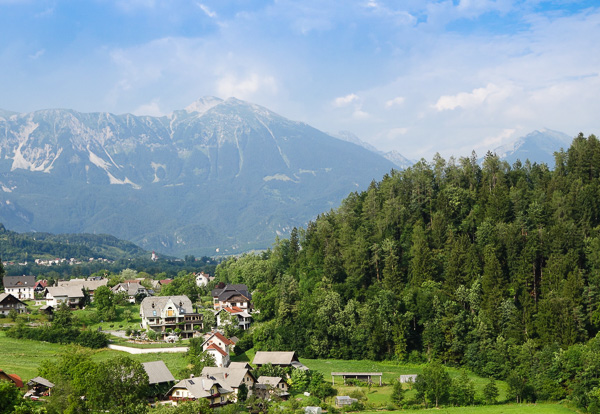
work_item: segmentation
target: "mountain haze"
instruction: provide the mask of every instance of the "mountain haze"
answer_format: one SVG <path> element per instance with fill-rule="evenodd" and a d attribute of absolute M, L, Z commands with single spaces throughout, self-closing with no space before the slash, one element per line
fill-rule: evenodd
<path fill-rule="evenodd" d="M 493 151 L 503 160 L 507 161 L 511 166 L 517 159 L 524 163 L 527 159 L 532 162 L 541 163 L 545 163 L 549 168 L 553 168 L 555 163 L 554 156 L 554 152 L 558 151 L 562 148 L 567 149 L 571 143 L 573 138 L 564 133 L 547 129 L 543 129 L 534 131 L 520 138 L 513 142 L 497 148 Z"/>
<path fill-rule="evenodd" d="M 270 246 L 277 234 L 285 234 L 294 226 L 300 226 L 320 213 L 336 206 L 349 192 L 364 189 L 372 179 L 379 179 L 393 168 L 393 164 L 379 155 L 353 144 L 336 139 L 303 123 L 288 120 L 263 107 L 232 98 L 225 100 L 209 97 L 201 99 L 184 109 L 162 117 L 85 113 L 61 109 L 52 109 L 20 114 L 0 110 L 0 219 L 9 229 L 22 232 L 37 231 L 56 233 L 106 233 L 135 243 L 146 249 L 174 255 L 232 253 Z"/>

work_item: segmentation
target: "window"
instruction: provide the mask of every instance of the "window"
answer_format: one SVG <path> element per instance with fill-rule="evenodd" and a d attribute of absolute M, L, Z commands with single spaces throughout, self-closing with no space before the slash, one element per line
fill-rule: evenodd
<path fill-rule="evenodd" d="M 167 311 L 167 316 L 170 317 L 174 316 L 174 310 L 170 308 L 168 308 Z"/>

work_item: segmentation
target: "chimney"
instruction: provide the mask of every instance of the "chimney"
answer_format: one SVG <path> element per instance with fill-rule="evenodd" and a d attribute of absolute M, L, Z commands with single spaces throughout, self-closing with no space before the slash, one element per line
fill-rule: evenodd
<path fill-rule="evenodd" d="M 196 375 L 192 374 L 191 373 L 190 378 L 195 378 L 195 376 Z"/>
<path fill-rule="evenodd" d="M 228 373 L 225 373 L 224 376 L 224 378 L 227 378 L 228 377 Z"/>

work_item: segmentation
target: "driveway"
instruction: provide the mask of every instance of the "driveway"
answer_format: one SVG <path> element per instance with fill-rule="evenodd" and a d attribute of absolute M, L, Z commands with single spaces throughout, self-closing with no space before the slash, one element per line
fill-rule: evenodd
<path fill-rule="evenodd" d="M 159 353 L 183 353 L 188 351 L 188 347 L 182 347 L 160 348 L 136 348 L 118 345 L 110 344 L 109 343 L 108 348 L 115 350 L 126 352 L 133 354 Z"/>

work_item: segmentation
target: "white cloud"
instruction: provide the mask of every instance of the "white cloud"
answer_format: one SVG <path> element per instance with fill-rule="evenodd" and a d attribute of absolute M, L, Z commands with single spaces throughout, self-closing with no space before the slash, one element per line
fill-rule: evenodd
<path fill-rule="evenodd" d="M 335 98 L 333 102 L 333 106 L 337 108 L 347 106 L 354 102 L 358 101 L 359 97 L 356 94 L 352 93 L 345 96 Z"/>
<path fill-rule="evenodd" d="M 439 111 L 453 110 L 459 107 L 466 108 L 471 108 L 482 104 L 491 96 L 495 94 L 502 94 L 503 90 L 496 85 L 492 84 L 488 84 L 485 88 L 475 88 L 471 93 L 463 92 L 456 95 L 447 95 L 441 96 L 433 107 Z"/>
<path fill-rule="evenodd" d="M 162 116 L 166 114 L 161 109 L 159 103 L 159 99 L 155 98 L 150 102 L 144 104 L 135 109 L 133 112 L 134 115 L 143 116 L 141 115 L 152 116 Z"/>
<path fill-rule="evenodd" d="M 390 108 L 394 106 L 402 105 L 404 103 L 405 99 L 404 97 L 396 97 L 387 101 L 386 100 L 385 106 L 386 108 Z"/>
<path fill-rule="evenodd" d="M 197 3 L 198 7 L 209 17 L 212 18 L 216 18 L 217 16 L 216 12 L 212 11 L 209 7 L 201 3 Z"/>
<path fill-rule="evenodd" d="M 29 57 L 30 59 L 35 60 L 42 56 L 45 52 L 45 49 L 41 49 L 34 53 L 35 54 L 29 55 Z"/>
<path fill-rule="evenodd" d="M 235 97 L 241 99 L 248 99 L 258 92 L 265 92 L 272 94 L 276 94 L 277 88 L 275 79 L 271 76 L 263 76 L 253 73 L 243 78 L 238 78 L 237 76 L 230 74 L 224 76 L 217 80 L 217 91 L 220 96 L 229 97 Z"/>

